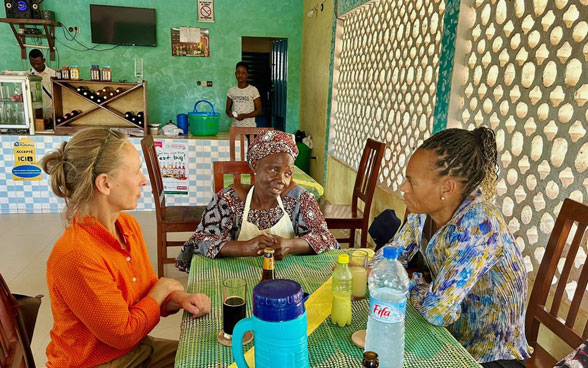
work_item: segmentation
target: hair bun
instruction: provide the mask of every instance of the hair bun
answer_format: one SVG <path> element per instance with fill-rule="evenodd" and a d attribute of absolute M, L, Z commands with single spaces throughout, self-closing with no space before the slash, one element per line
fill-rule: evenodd
<path fill-rule="evenodd" d="M 66 156 L 65 151 L 67 142 L 63 142 L 60 148 L 44 156 L 41 162 L 43 171 L 51 177 L 51 185 L 54 192 L 58 197 L 67 198 L 70 196 L 71 192 L 67 187 L 65 170 L 66 162 Z"/>

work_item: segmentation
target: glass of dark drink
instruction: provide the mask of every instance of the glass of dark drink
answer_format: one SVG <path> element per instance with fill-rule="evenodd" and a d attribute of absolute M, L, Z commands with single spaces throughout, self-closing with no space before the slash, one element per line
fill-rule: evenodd
<path fill-rule="evenodd" d="M 230 279 L 223 280 L 223 330 L 224 338 L 228 340 L 232 339 L 233 330 L 238 321 L 246 317 L 246 280 L 239 278 L 234 278 Z"/>

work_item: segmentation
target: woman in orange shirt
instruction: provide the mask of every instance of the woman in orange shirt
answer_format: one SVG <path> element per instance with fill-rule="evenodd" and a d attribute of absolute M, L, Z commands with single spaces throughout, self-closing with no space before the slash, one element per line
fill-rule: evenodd
<path fill-rule="evenodd" d="M 50 343 L 47 349 L 48 367 L 86 367 L 102 365 L 106 367 L 173 367 L 177 342 L 152 338 L 148 334 L 158 323 L 159 319 L 182 308 L 198 317 L 210 312 L 211 301 L 205 294 L 187 294 L 179 281 L 166 278 L 158 279 L 150 263 L 140 227 L 132 216 L 122 211 L 135 209 L 143 187 L 147 182 L 141 170 L 141 161 L 137 151 L 122 133 L 103 128 L 87 128 L 77 133 L 56 151 L 42 158 L 42 169 L 51 176 L 52 189 L 57 196 L 65 199 L 66 209 L 65 215 L 69 225 L 54 247 L 47 263 L 47 278 L 54 321 Z"/>

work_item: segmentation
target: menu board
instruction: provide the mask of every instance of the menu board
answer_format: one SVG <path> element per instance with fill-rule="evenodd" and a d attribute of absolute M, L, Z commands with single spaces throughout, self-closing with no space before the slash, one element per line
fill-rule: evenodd
<path fill-rule="evenodd" d="M 210 57 L 209 48 L 209 29 L 196 27 L 177 27 L 175 28 L 171 28 L 171 50 L 172 56 L 208 57 Z"/>

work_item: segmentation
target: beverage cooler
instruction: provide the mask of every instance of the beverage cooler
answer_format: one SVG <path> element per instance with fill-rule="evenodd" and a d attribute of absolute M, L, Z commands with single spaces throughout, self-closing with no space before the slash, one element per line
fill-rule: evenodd
<path fill-rule="evenodd" d="M 25 72 L 6 73 L 0 73 L 0 132 L 9 132 L 9 130 L 17 130 L 16 132 L 24 130 L 28 130 L 31 135 L 35 133 L 35 118 L 43 119 L 42 86 L 42 78 L 38 76 L 29 75 Z"/>

